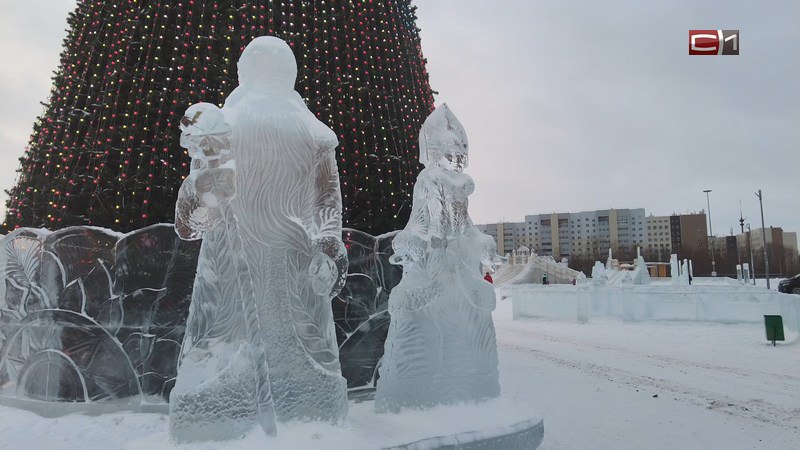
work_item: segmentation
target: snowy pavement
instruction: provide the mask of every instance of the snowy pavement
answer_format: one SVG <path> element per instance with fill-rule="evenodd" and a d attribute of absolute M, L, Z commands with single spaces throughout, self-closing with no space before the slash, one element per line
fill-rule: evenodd
<path fill-rule="evenodd" d="M 545 434 L 542 449 L 645 448 L 749 449 L 754 448 L 800 449 L 800 343 L 780 344 L 774 348 L 765 340 L 763 326 L 752 324 L 728 325 L 708 323 L 668 322 L 625 323 L 617 319 L 594 319 L 588 324 L 530 319 L 511 321 L 509 300 L 499 301 L 495 319 L 497 329 L 502 385 L 506 396 L 534 406 L 544 412 Z"/>

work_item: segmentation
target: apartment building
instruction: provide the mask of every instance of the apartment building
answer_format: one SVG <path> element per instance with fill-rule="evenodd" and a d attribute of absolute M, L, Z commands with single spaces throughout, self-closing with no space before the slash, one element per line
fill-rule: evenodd
<path fill-rule="evenodd" d="M 526 246 L 539 255 L 550 255 L 557 259 L 577 255 L 594 256 L 604 254 L 610 247 L 613 251 L 630 250 L 644 246 L 646 239 L 645 213 L 643 208 L 637 209 L 615 209 L 588 211 L 573 213 L 561 213 L 526 215 L 524 222 L 512 222 L 478 225 L 481 231 L 494 237 L 498 247 L 498 253 L 504 254 L 522 246 Z"/>
<path fill-rule="evenodd" d="M 748 242 L 752 251 L 756 254 L 763 254 L 764 246 L 764 239 L 765 237 L 768 251 L 775 249 L 783 249 L 785 246 L 797 252 L 797 236 L 795 232 L 784 232 L 781 227 L 770 227 L 763 230 L 758 228 L 736 235 L 736 240 L 739 251 L 747 250 Z"/>
<path fill-rule="evenodd" d="M 700 254 L 707 255 L 709 251 L 708 226 L 706 219 L 706 214 L 704 212 L 690 214 L 674 215 L 670 216 L 671 245 L 673 252 L 690 259 Z"/>
<path fill-rule="evenodd" d="M 645 218 L 646 230 L 645 249 L 655 251 L 663 251 L 669 254 L 672 250 L 671 216 L 655 216 L 651 214 Z"/>

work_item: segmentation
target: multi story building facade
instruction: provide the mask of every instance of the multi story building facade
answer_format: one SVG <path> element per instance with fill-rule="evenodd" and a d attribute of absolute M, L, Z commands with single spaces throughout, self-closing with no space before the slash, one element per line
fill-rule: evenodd
<path fill-rule="evenodd" d="M 500 254 L 510 253 L 514 249 L 525 246 L 540 255 L 550 255 L 557 259 L 579 255 L 589 257 L 596 257 L 605 253 L 610 247 L 613 251 L 630 250 L 645 246 L 647 233 L 644 208 L 637 209 L 615 209 L 588 211 L 573 213 L 561 213 L 526 215 L 524 222 L 512 222 L 478 225 L 480 230 L 494 237 Z"/>
<path fill-rule="evenodd" d="M 755 264 L 755 274 L 762 275 L 765 269 L 764 265 L 765 237 L 766 239 L 766 252 L 768 256 L 771 276 L 790 276 L 796 274 L 799 259 L 798 254 L 797 232 L 786 232 L 780 227 L 770 227 L 765 229 L 758 228 L 736 235 L 736 242 L 738 251 L 745 262 L 752 257 Z"/>
<path fill-rule="evenodd" d="M 627 259 L 635 256 L 636 249 L 640 248 L 647 261 L 668 261 L 671 254 L 677 254 L 680 259 L 693 259 L 694 271 L 699 274 L 711 274 L 713 260 L 716 264 L 717 273 L 728 276 L 735 275 L 735 265 L 741 262 L 749 262 L 751 248 L 757 268 L 763 268 L 763 242 L 761 228 L 735 236 L 709 238 L 705 212 L 659 216 L 651 215 L 646 216 L 643 208 L 632 209 L 613 209 L 565 213 L 526 215 L 524 221 L 477 225 L 481 231 L 492 236 L 496 241 L 499 254 L 504 255 L 524 246 L 540 256 L 551 256 L 558 260 L 565 257 L 574 260 L 604 260 L 609 249 Z M 791 273 L 799 264 L 797 232 L 785 232 L 779 227 L 769 227 L 765 232 L 770 262 L 770 272 Z"/>
<path fill-rule="evenodd" d="M 671 253 L 678 253 L 680 258 L 709 257 L 709 243 L 706 231 L 706 216 L 704 212 L 680 215 L 662 216 L 646 215 L 643 208 L 629 209 L 611 209 L 579 212 L 526 215 L 524 222 L 508 222 L 478 225 L 480 230 L 496 239 L 499 254 L 506 254 L 522 246 L 528 247 L 535 254 L 557 258 L 591 258 L 602 259 L 608 250 L 633 253 L 638 248 L 642 249 L 648 259 L 667 261 Z"/>
<path fill-rule="evenodd" d="M 672 251 L 671 216 L 655 216 L 651 214 L 645 218 L 646 227 L 645 250 L 651 254 L 664 254 L 669 255 Z"/>
<path fill-rule="evenodd" d="M 690 259 L 695 259 L 699 256 L 705 257 L 709 255 L 709 241 L 707 232 L 708 228 L 705 212 L 697 213 L 677 215 L 670 216 L 671 245 L 673 253 L 677 253 L 682 257 Z"/>

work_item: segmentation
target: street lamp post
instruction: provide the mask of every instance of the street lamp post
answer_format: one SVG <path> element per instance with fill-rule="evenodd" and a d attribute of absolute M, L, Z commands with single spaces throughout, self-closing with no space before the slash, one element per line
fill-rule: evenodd
<path fill-rule="evenodd" d="M 741 199 L 740 201 L 740 217 L 739 221 L 741 229 L 741 234 L 747 239 L 746 243 L 749 250 L 749 233 L 746 237 L 744 233 L 745 224 L 745 220 L 743 216 L 741 204 Z M 740 265 L 741 263 L 741 257 L 738 244 L 738 238 L 737 240 L 737 256 L 739 256 Z M 748 270 L 748 280 L 742 280 L 745 282 L 742 284 L 749 284 L 750 273 L 749 273 L 752 269 Z M 750 266 L 752 266 L 752 256 L 751 258 Z M 749 223 L 748 226 L 749 229 Z M 742 268 L 743 271 L 743 265 Z"/>
<path fill-rule="evenodd" d="M 709 194 L 712 190 L 707 189 L 702 192 L 706 193 L 707 197 L 708 213 L 709 231 L 711 239 L 710 245 L 712 264 L 712 271 L 711 276 L 716 277 L 717 275 L 715 263 L 714 246 L 714 241 L 712 224 L 711 219 L 710 201 Z"/>
<path fill-rule="evenodd" d="M 765 271 L 766 283 L 767 289 L 770 289 L 769 268 L 769 264 L 767 250 L 767 245 L 765 231 L 765 226 L 763 210 L 763 202 L 762 193 L 760 188 L 756 194 L 758 198 L 760 203 L 760 207 L 762 226 L 762 232 L 763 250 L 765 262 Z"/>
<path fill-rule="evenodd" d="M 750 223 L 746 223 L 747 231 L 747 246 L 749 251 L 750 259 L 750 270 L 752 279 L 752 283 L 755 287 L 756 282 L 755 281 L 755 275 L 754 258 L 751 245 L 751 237 L 750 239 L 751 228 Z"/>

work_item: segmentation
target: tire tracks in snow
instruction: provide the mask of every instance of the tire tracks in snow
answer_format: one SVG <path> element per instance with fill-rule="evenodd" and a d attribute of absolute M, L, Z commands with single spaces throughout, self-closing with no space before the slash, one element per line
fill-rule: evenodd
<path fill-rule="evenodd" d="M 498 323 L 497 335 L 499 349 L 514 352 L 531 354 L 554 365 L 572 370 L 619 385 L 623 385 L 634 389 L 659 391 L 660 396 L 669 397 L 717 412 L 795 430 L 800 429 L 800 397 L 797 408 L 777 404 L 761 399 L 741 399 L 663 378 L 649 375 L 582 358 L 593 352 L 610 352 L 619 354 L 616 359 L 636 359 L 651 370 L 665 369 L 664 364 L 681 371 L 687 367 L 704 372 L 703 376 L 712 378 L 739 377 L 753 384 L 762 379 L 764 375 L 744 369 L 696 362 L 663 355 L 644 354 L 627 348 L 536 332 L 528 329 L 524 330 Z M 800 377 L 777 374 L 769 374 L 781 379 L 781 386 L 771 386 L 773 390 L 778 389 L 790 396 L 797 396 L 797 387 L 800 383 Z M 571 347 L 581 353 L 577 357 L 572 357 L 544 349 L 541 341 Z M 510 341 L 522 337 L 523 343 Z M 770 386 L 775 379 L 769 379 Z"/>

